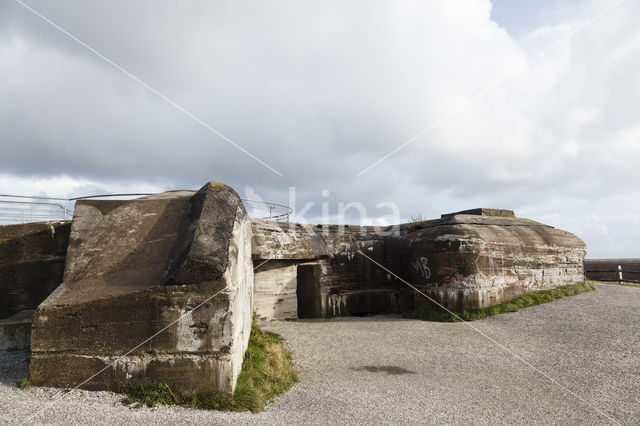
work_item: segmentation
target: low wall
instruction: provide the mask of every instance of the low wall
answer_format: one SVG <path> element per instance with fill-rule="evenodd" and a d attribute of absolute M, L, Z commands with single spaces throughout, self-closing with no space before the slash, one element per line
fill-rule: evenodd
<path fill-rule="evenodd" d="M 622 281 L 640 283 L 640 259 L 626 258 L 628 259 L 585 259 L 585 272 L 587 279 L 595 281 Z"/>
<path fill-rule="evenodd" d="M 0 350 L 28 350 L 30 346 L 31 328 L 32 322 L 33 310 L 24 310 L 8 318 L 0 320 Z"/>
<path fill-rule="evenodd" d="M 70 229 L 70 221 L 42 222 L 0 226 L 0 318 L 5 318 L 18 311 L 26 309 L 34 309 L 50 294 L 59 286 L 62 281 Z"/>

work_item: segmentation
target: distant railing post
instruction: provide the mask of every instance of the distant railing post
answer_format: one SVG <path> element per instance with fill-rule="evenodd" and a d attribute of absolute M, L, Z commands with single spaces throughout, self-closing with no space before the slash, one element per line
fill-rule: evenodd
<path fill-rule="evenodd" d="M 618 269 L 619 281 L 620 285 L 623 281 L 623 278 L 622 269 L 621 265 L 618 265 Z"/>

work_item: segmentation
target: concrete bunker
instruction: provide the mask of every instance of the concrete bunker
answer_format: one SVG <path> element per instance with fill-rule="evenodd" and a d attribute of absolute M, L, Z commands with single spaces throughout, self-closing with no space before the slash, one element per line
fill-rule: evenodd
<path fill-rule="evenodd" d="M 30 376 L 34 384 L 95 389 L 117 389 L 127 384 L 165 383 L 178 392 L 233 391 L 248 342 L 252 312 L 261 320 L 295 318 L 328 318 L 337 316 L 400 313 L 430 304 L 428 300 L 397 278 L 396 274 L 442 305 L 455 310 L 482 308 L 526 293 L 584 280 L 585 245 L 577 236 L 531 220 L 518 218 L 509 210 L 477 209 L 442 215 L 440 219 L 379 228 L 363 226 L 306 225 L 248 218 L 242 202 L 230 187 L 211 182 L 198 191 L 173 191 L 133 200 L 79 201 L 72 223 L 66 222 L 0 227 L 0 253 L 17 253 L 0 258 L 0 294 L 15 295 L 2 309 L 36 309 L 31 327 L 28 310 L 0 328 L 13 336 L 10 346 L 28 345 L 28 330 L 32 330 Z M 135 346 L 154 335 L 151 343 Z"/>
<path fill-rule="evenodd" d="M 63 282 L 37 309 L 33 318 L 31 345 L 30 378 L 34 384 L 61 387 L 81 386 L 90 389 L 119 389 L 128 384 L 137 385 L 164 383 L 175 391 L 188 393 L 215 390 L 233 393 L 248 341 L 252 312 L 253 278 L 250 249 L 251 226 L 241 201 L 232 189 L 222 184 L 210 183 L 197 192 L 177 191 L 129 201 L 107 200 L 78 202 L 72 224 Z M 156 336 L 147 344 L 140 344 L 151 336 Z"/>
<path fill-rule="evenodd" d="M 320 317 L 393 313 L 398 313 L 434 304 L 375 263 L 380 264 L 413 285 L 438 303 L 450 309 L 467 310 L 485 307 L 531 292 L 584 280 L 585 243 L 572 234 L 532 220 L 517 218 L 511 210 L 475 209 L 442 215 L 440 219 L 380 228 L 360 226 L 314 226 L 253 220 L 253 257 L 256 268 L 256 309 L 259 319 L 308 317 L 309 313 L 295 312 L 294 291 L 300 266 L 312 261 L 318 265 L 320 294 L 315 293 L 315 301 L 306 293 L 302 296 L 307 304 L 320 304 Z M 267 268 L 260 266 L 265 262 L 275 262 Z"/>

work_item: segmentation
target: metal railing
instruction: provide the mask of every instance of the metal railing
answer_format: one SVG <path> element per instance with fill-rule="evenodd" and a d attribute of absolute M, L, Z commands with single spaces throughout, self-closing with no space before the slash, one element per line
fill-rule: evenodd
<path fill-rule="evenodd" d="M 68 200 L 55 199 L 55 198 L 18 196 L 0 195 L 0 224 L 8 224 L 49 221 L 67 220 L 72 218 L 73 214 L 73 207 Z"/>
<path fill-rule="evenodd" d="M 68 220 L 72 219 L 75 206 L 75 201 L 84 199 L 118 197 L 136 197 L 154 195 L 150 193 L 132 193 L 130 194 L 106 194 L 94 195 L 71 198 L 65 198 L 30 196 L 0 194 L 0 224 L 8 224 L 49 221 Z M 288 222 L 292 209 L 288 206 L 276 203 L 256 200 L 242 199 L 248 214 L 253 219 L 262 219 Z"/>
<path fill-rule="evenodd" d="M 261 219 L 288 222 L 291 214 L 293 211 L 290 207 L 281 204 L 241 198 L 244 204 L 248 214 L 253 219 Z"/>

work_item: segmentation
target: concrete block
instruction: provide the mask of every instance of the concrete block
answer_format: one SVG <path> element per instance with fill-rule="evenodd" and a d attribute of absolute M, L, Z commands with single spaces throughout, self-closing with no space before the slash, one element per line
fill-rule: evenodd
<path fill-rule="evenodd" d="M 110 367 L 81 387 L 89 389 L 118 389 L 127 384 L 138 385 L 165 383 L 176 391 L 188 393 L 210 390 L 233 392 L 248 342 L 253 308 L 253 269 L 251 257 L 251 225 L 240 199 L 232 189 L 223 184 L 209 183 L 199 191 L 176 191 L 134 200 L 85 200 L 77 203 L 72 226 L 63 283 L 39 306 L 34 316 L 31 348 L 30 377 L 34 384 L 61 387 L 75 387 L 106 366 Z M 155 334 L 155 338 L 144 344 L 139 344 Z"/>

